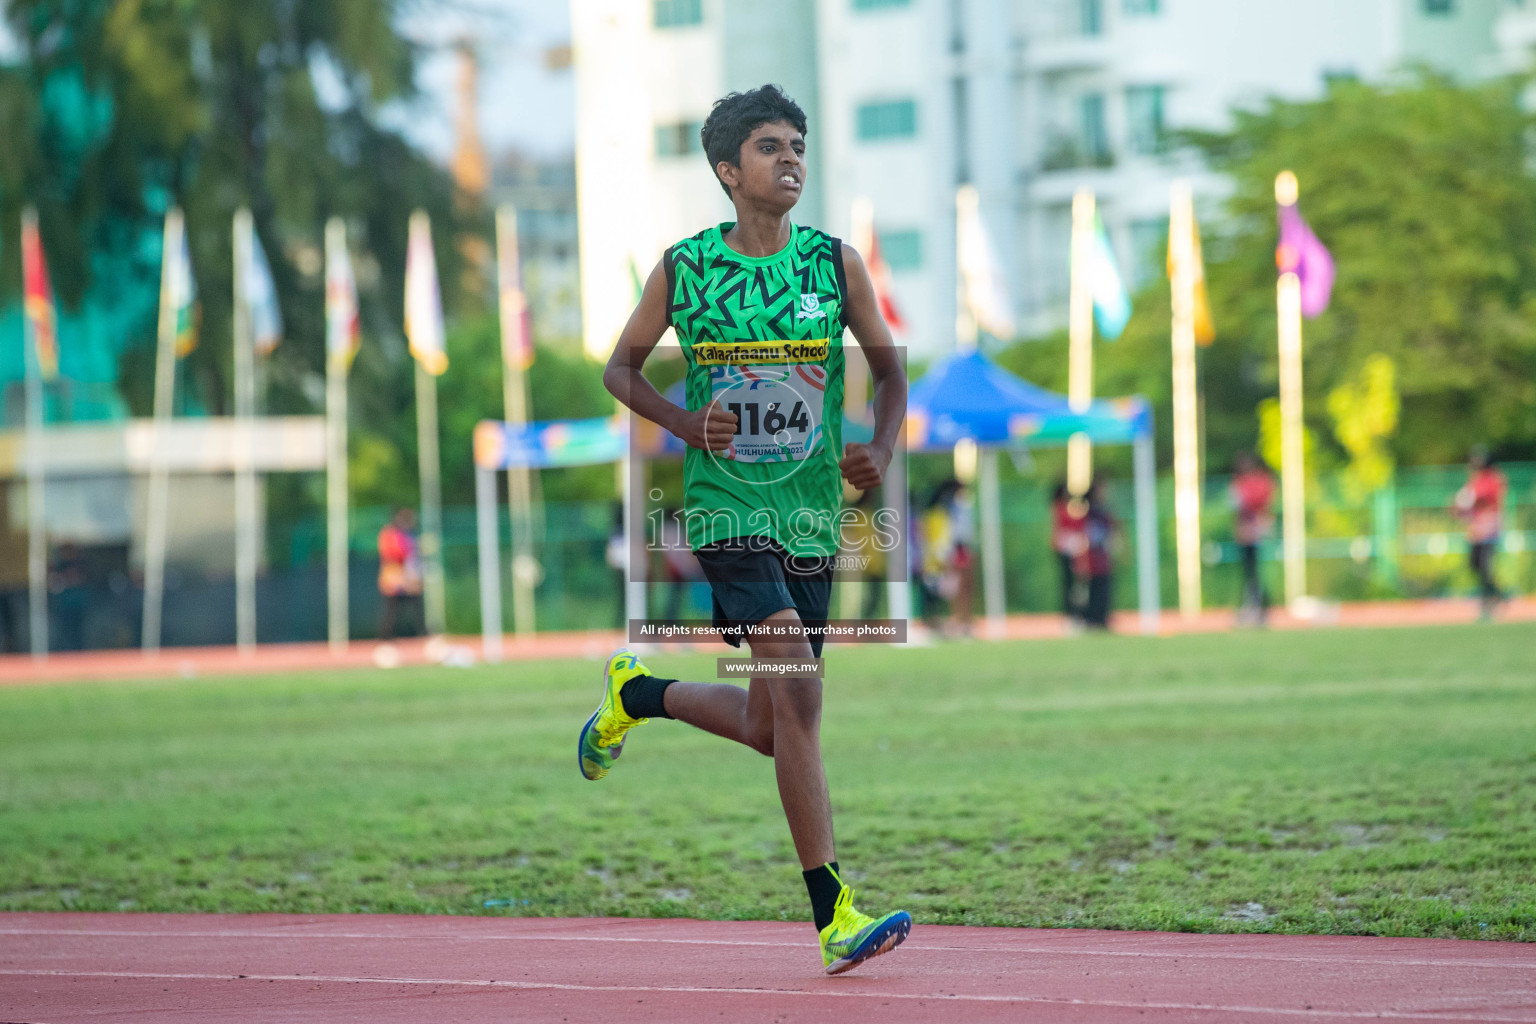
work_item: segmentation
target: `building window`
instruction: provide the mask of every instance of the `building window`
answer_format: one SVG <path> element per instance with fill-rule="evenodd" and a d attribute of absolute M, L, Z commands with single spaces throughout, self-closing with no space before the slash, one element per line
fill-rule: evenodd
<path fill-rule="evenodd" d="M 1428 15 L 1445 16 L 1455 14 L 1455 5 L 1454 0 L 1422 0 L 1422 11 Z"/>
<path fill-rule="evenodd" d="M 854 10 L 859 11 L 875 10 L 886 8 L 905 7 L 910 5 L 910 0 L 852 0 L 852 6 Z"/>
<path fill-rule="evenodd" d="M 1129 16 L 1145 16 L 1156 15 L 1161 12 L 1161 0 L 1123 0 L 1123 11 Z"/>
<path fill-rule="evenodd" d="M 1078 0 L 1079 4 L 1080 22 L 1081 33 L 1086 36 L 1098 36 L 1104 33 L 1104 21 L 1103 0 Z"/>
<path fill-rule="evenodd" d="M 862 141 L 870 141 L 899 138 L 910 138 L 916 135 L 916 105 L 914 100 L 899 100 L 863 104 L 858 107 L 856 114 L 857 137 Z"/>
<path fill-rule="evenodd" d="M 880 233 L 879 240 L 881 253 L 889 267 L 894 271 L 908 271 L 920 269 L 922 263 L 922 239 L 921 232 L 917 230 L 898 230 Z"/>
<path fill-rule="evenodd" d="M 1079 146 L 1084 162 L 1091 166 L 1107 166 L 1111 161 L 1105 114 L 1105 100 L 1103 94 L 1083 95 L 1080 100 L 1080 129 Z"/>
<path fill-rule="evenodd" d="M 703 19 L 702 0 L 653 0 L 653 26 L 658 29 L 694 26 L 702 24 Z"/>
<path fill-rule="evenodd" d="M 657 125 L 655 129 L 655 144 L 657 157 L 684 157 L 702 152 L 702 144 L 700 136 L 702 124 L 696 121 L 685 121 L 676 123 Z"/>
<path fill-rule="evenodd" d="M 1127 144 L 1130 152 L 1142 155 L 1152 155 L 1162 152 L 1165 147 L 1165 86 L 1155 85 L 1129 87 L 1126 92 Z"/>

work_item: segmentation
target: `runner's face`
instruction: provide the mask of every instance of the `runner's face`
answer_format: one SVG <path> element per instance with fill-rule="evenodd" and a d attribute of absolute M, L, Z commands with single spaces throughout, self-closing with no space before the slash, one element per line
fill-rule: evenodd
<path fill-rule="evenodd" d="M 721 173 L 732 173 L 738 182 L 726 181 L 741 198 L 786 211 L 793 207 L 798 200 L 806 178 L 805 145 L 803 135 L 786 121 L 775 121 L 756 127 L 741 147 L 739 154 L 740 168 L 721 163 Z"/>

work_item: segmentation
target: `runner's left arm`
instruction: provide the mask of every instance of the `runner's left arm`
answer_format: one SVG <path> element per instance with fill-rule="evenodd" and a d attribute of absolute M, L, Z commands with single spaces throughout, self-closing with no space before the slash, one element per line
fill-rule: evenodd
<path fill-rule="evenodd" d="M 852 486 L 865 490 L 880 485 L 894 452 L 906 413 L 907 379 L 888 326 L 881 315 L 868 271 L 856 250 L 845 242 L 842 247 L 848 294 L 844 297 L 846 322 L 863 350 L 870 368 L 873 385 L 874 432 L 871 443 L 848 443 L 840 466 L 843 475 Z"/>

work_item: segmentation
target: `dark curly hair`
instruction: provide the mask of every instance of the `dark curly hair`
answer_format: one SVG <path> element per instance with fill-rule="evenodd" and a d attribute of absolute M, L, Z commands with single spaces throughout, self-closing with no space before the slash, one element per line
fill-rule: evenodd
<path fill-rule="evenodd" d="M 702 144 L 712 171 L 722 160 L 739 168 L 740 148 L 756 129 L 764 124 L 782 120 L 788 122 L 803 136 L 808 134 L 806 117 L 802 108 L 776 85 L 767 84 L 746 92 L 733 92 L 716 101 L 700 132 Z M 721 188 L 730 196 L 730 188 L 721 180 Z"/>

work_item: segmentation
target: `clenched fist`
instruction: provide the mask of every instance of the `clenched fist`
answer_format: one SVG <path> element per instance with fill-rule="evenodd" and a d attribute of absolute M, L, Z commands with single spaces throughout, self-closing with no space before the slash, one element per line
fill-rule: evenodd
<path fill-rule="evenodd" d="M 715 398 L 704 408 L 687 414 L 677 435 L 689 446 L 702 450 L 723 451 L 732 445 L 740 423 L 736 415 L 724 409 Z"/>
<path fill-rule="evenodd" d="M 889 450 L 870 444 L 852 442 L 845 445 L 845 454 L 839 465 L 842 475 L 852 487 L 862 490 L 869 490 L 880 485 L 893 455 Z"/>

